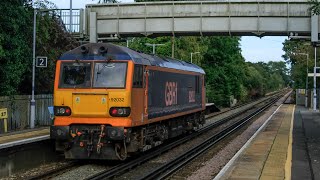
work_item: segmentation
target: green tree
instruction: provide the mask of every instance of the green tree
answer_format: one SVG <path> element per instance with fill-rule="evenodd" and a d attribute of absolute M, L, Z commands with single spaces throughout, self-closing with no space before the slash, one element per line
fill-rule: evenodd
<path fill-rule="evenodd" d="M 282 61 L 274 62 L 276 61 L 271 61 L 267 63 L 269 64 L 268 65 L 271 71 L 271 73 L 274 73 L 280 75 L 282 80 L 283 80 L 285 85 L 288 85 L 290 81 L 289 72 L 289 70 L 286 65 L 286 62 Z"/>
<path fill-rule="evenodd" d="M 66 29 L 59 16 L 50 10 L 46 11 L 45 9 L 56 8 L 54 4 L 46 0 L 38 1 L 36 7 L 42 10 L 37 13 L 37 25 L 36 48 L 36 56 L 44 56 L 48 57 L 48 68 L 36 68 L 35 94 L 39 94 L 48 93 L 53 93 L 53 88 L 55 72 L 55 64 L 60 55 L 67 51 L 72 49 L 79 45 L 66 30 Z M 20 94 L 31 94 L 32 70 L 32 62 L 30 59 L 26 68 L 26 71 L 21 78 L 23 79 L 18 88 Z M 30 86 L 25 86 L 26 83 Z"/>
<path fill-rule="evenodd" d="M 268 92 L 279 90 L 281 88 L 285 87 L 290 81 L 288 74 L 288 70 L 286 66 L 286 63 L 281 61 L 279 62 L 275 62 L 271 61 L 267 63 L 262 62 L 254 63 L 247 63 L 248 67 L 247 71 L 247 77 L 246 86 L 248 90 L 251 97 L 258 97 L 263 95 Z M 288 83 L 284 82 L 287 80 Z"/>
<path fill-rule="evenodd" d="M 258 70 L 254 67 L 253 66 L 249 66 L 248 68 L 247 66 L 246 76 L 246 80 L 245 85 L 248 91 L 250 98 L 255 98 L 260 97 L 265 94 L 265 87 L 264 83 L 266 82 L 265 79 Z"/>
<path fill-rule="evenodd" d="M 14 0 L 10 1 L 0 1 L 0 84 L 0 95 L 31 94 L 32 64 L 33 26 L 33 18 L 34 10 L 32 6 L 32 1 L 26 0 Z M 56 16 L 51 12 L 45 12 L 44 9 L 55 8 L 55 5 L 46 0 L 40 0 L 35 4 L 37 8 L 41 8 L 41 12 L 37 12 L 37 38 L 36 55 L 48 56 L 48 67 L 43 69 L 36 69 L 36 93 L 52 93 L 55 68 L 55 62 L 62 53 L 73 48 L 77 44 L 65 30 L 64 26 L 58 16 Z"/>
<path fill-rule="evenodd" d="M 311 8 L 310 6 L 309 10 L 312 14 L 319 15 L 320 13 L 320 2 L 317 0 L 308 0 L 311 5 Z"/>
<path fill-rule="evenodd" d="M 290 73 L 289 73 L 293 82 L 293 87 L 296 88 L 305 88 L 306 85 L 307 71 L 312 72 L 313 72 L 314 63 L 315 62 L 310 59 L 314 59 L 314 48 L 309 45 L 311 44 L 299 41 L 290 41 L 286 40 L 283 44 L 284 45 L 283 50 L 286 53 L 282 56 L 286 61 L 288 63 L 291 65 L 291 69 Z M 309 82 L 308 87 L 312 87 L 312 85 L 313 81 L 311 80 L 307 82 Z M 306 55 L 301 55 L 303 54 L 308 54 L 309 58 L 307 63 Z"/>
<path fill-rule="evenodd" d="M 206 90 L 212 91 L 214 95 L 207 94 L 209 98 L 213 100 L 218 97 L 223 97 L 222 102 L 218 102 L 217 104 L 226 106 L 229 102 L 229 97 L 233 96 L 238 99 L 242 100 L 246 98 L 246 91 L 244 88 L 243 83 L 245 79 L 245 67 L 246 67 L 244 59 L 241 54 L 240 41 L 240 37 L 207 37 L 205 42 L 207 45 L 207 50 L 204 55 L 204 60 L 202 63 L 202 65 L 205 70 L 207 74 L 207 84 L 209 85 Z M 209 88 L 213 88 L 212 90 Z M 216 90 L 219 89 L 219 91 Z"/>
<path fill-rule="evenodd" d="M 26 67 L 32 56 L 31 51 L 31 47 L 32 23 L 31 19 L 33 14 L 31 10 L 32 8 L 29 3 L 19 0 L 12 0 L 10 1 L 0 1 L 0 80 L 0 95 L 12 95 L 17 93 L 17 88 L 21 82 L 21 78 L 26 71 Z"/>

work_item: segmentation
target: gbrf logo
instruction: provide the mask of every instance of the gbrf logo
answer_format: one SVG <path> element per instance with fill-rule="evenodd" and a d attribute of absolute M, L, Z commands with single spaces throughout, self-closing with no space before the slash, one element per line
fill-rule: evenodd
<path fill-rule="evenodd" d="M 177 86 L 178 86 L 177 82 L 166 82 L 165 91 L 165 100 L 166 106 L 169 106 L 177 104 Z"/>

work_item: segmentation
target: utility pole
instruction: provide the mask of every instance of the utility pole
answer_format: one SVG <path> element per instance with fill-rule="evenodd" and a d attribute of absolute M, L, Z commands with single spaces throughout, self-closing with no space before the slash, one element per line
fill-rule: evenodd
<path fill-rule="evenodd" d="M 316 51 L 317 49 L 317 45 L 319 42 L 318 34 L 319 28 L 318 30 L 319 25 L 319 21 L 318 23 L 319 18 L 318 15 L 313 14 L 311 17 L 311 41 L 313 45 L 314 43 L 314 55 L 315 53 L 314 60 L 314 81 L 313 103 L 313 111 L 316 111 L 317 109 L 317 100 L 316 83 L 316 63 L 317 55 Z"/>
<path fill-rule="evenodd" d="M 72 0 L 70 0 L 70 21 L 69 19 L 70 23 L 70 24 L 69 28 L 71 34 L 72 32 Z"/>
<path fill-rule="evenodd" d="M 313 90 L 314 88 L 313 95 L 314 99 L 313 100 L 313 110 L 316 111 L 317 109 L 317 99 L 316 84 L 316 68 L 317 70 L 316 61 L 317 57 L 316 54 L 317 55 L 316 51 L 317 49 L 315 45 L 314 50 L 315 55 L 314 59 L 314 86 Z"/>
<path fill-rule="evenodd" d="M 30 103 L 30 128 L 34 128 L 35 124 L 35 100 L 34 96 L 35 88 L 35 63 L 36 39 L 36 20 L 37 10 L 35 6 L 35 3 L 33 3 L 34 12 L 33 25 L 33 54 L 32 77 L 32 97 Z"/>
<path fill-rule="evenodd" d="M 171 57 L 174 58 L 174 53 L 175 55 L 174 51 L 175 53 L 175 38 L 176 37 L 172 36 L 171 40 L 172 44 L 171 42 L 171 48 L 172 52 Z"/>
<path fill-rule="evenodd" d="M 307 109 L 308 105 L 308 68 L 309 54 L 306 54 L 307 58 L 307 72 L 306 83 L 306 87 L 305 102 L 305 106 Z"/>

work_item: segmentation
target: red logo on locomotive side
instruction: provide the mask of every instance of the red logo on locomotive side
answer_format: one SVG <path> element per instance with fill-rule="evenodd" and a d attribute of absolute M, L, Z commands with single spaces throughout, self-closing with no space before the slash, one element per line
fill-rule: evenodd
<path fill-rule="evenodd" d="M 165 100 L 166 106 L 169 106 L 177 104 L 177 82 L 166 82 L 165 91 Z"/>

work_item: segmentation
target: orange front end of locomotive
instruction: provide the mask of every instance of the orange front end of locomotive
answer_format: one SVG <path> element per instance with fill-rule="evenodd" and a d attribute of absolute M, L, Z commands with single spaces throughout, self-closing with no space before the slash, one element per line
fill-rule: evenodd
<path fill-rule="evenodd" d="M 132 61 L 121 62 L 113 61 L 107 63 L 98 61 L 84 61 L 79 64 L 79 62 L 67 61 L 64 62 L 58 61 L 56 69 L 56 76 L 54 92 L 54 107 L 55 117 L 54 126 L 69 126 L 73 124 L 101 124 L 119 127 L 128 127 L 132 126 L 131 109 L 131 99 L 132 73 L 133 65 Z M 83 71 L 83 77 L 72 77 L 73 73 L 79 76 L 79 71 Z M 113 74 L 108 78 L 108 73 Z"/>

